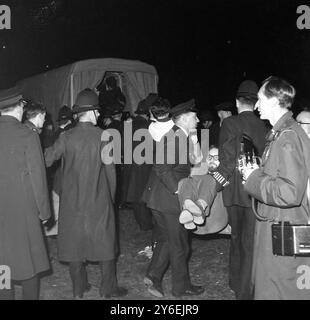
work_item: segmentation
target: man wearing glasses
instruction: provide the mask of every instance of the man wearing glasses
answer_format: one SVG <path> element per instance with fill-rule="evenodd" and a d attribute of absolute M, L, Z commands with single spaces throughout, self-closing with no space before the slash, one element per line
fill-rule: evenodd
<path fill-rule="evenodd" d="M 306 110 L 304 110 L 297 116 L 296 120 L 298 123 L 304 130 L 310 139 L 310 111 Z"/>
<path fill-rule="evenodd" d="M 209 174 L 216 171 L 219 165 L 219 151 L 217 147 L 211 146 L 205 163 L 201 162 L 198 166 L 193 168 L 191 172 L 191 176 L 182 180 L 179 182 L 178 197 L 182 211 L 179 218 L 179 222 L 184 225 L 185 229 L 192 230 L 196 230 L 197 228 L 205 223 L 205 219 L 209 214 L 210 209 L 217 194 L 215 189 L 216 183 L 212 176 Z"/>

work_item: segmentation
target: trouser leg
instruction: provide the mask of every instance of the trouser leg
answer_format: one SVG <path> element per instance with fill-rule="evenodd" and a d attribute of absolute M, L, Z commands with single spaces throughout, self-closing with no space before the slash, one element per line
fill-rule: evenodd
<path fill-rule="evenodd" d="M 207 174 L 205 175 L 197 176 L 193 176 L 193 179 L 195 182 L 197 190 L 197 198 L 204 200 L 207 204 L 209 209 L 210 208 L 211 208 L 215 199 L 217 195 L 216 186 L 216 181 L 211 175 Z"/>
<path fill-rule="evenodd" d="M 163 217 L 163 214 L 157 211 L 152 210 L 154 221 L 154 233 L 153 237 L 156 241 L 156 245 L 153 252 L 152 259 L 148 267 L 147 276 L 149 276 L 155 280 L 161 282 L 163 278 L 164 274 L 167 269 L 169 265 L 169 250 L 167 233 L 167 229 L 165 225 L 165 221 Z"/>
<path fill-rule="evenodd" d="M 153 226 L 152 219 L 152 214 L 150 209 L 146 207 L 145 203 L 141 202 L 137 203 L 133 203 L 132 205 L 135 218 L 136 221 L 140 227 L 141 230 L 146 231 L 151 230 Z"/>
<path fill-rule="evenodd" d="M 23 300 L 39 300 L 39 285 L 40 281 L 38 275 L 36 275 L 36 276 L 28 280 L 25 280 L 21 282 L 23 293 Z"/>
<path fill-rule="evenodd" d="M 118 286 L 117 282 L 116 271 L 116 260 L 111 260 L 109 261 L 101 261 L 100 263 L 101 281 L 100 290 L 100 294 L 101 296 L 105 296 L 109 295 L 114 291 L 116 290 Z"/>
<path fill-rule="evenodd" d="M 179 223 L 177 215 L 173 215 L 165 214 L 164 217 L 167 231 L 169 254 L 169 258 L 171 266 L 172 272 L 172 289 L 173 293 L 181 293 L 191 285 L 190 280 L 188 267 L 189 247 L 188 231 Z"/>
<path fill-rule="evenodd" d="M 251 208 L 247 208 L 236 206 L 227 207 L 229 218 L 229 223 L 231 227 L 230 263 L 229 272 L 229 280 L 231 289 L 235 292 L 238 300 L 245 300 L 252 299 L 253 288 L 251 279 L 253 258 L 254 233 L 255 227 L 255 217 Z"/>
<path fill-rule="evenodd" d="M 83 296 L 84 291 L 85 287 L 85 281 L 87 277 L 84 263 L 80 261 L 81 262 L 70 262 L 69 265 L 70 275 L 72 282 L 73 292 L 73 296 L 82 298 Z"/>
<path fill-rule="evenodd" d="M 198 199 L 198 192 L 196 184 L 196 181 L 192 178 L 186 178 L 182 180 L 182 183 L 179 190 L 178 191 L 178 197 L 180 205 L 181 211 L 183 208 L 184 202 L 189 199 L 193 201 L 199 200 Z"/>

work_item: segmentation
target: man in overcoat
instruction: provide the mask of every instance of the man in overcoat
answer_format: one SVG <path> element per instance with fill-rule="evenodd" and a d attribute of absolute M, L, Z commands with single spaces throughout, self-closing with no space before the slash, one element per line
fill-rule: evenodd
<path fill-rule="evenodd" d="M 24 105 L 21 94 L 16 89 L 5 91 L 5 95 L 0 97 L 0 175 L 0 266 L 7 266 L 10 270 L 10 280 L 21 281 L 23 289 L 23 300 L 35 300 L 39 298 L 39 273 L 47 271 L 50 267 L 41 227 L 41 222 L 49 219 L 51 214 L 46 177 L 46 169 L 38 135 L 21 123 Z M 14 299 L 14 291 L 11 282 L 7 290 L 0 288 L 0 299 Z"/>
<path fill-rule="evenodd" d="M 259 300 L 310 300 L 309 273 L 310 257 L 278 255 L 273 255 L 272 225 L 281 222 L 289 222 L 294 225 L 302 225 L 309 224 L 310 217 L 309 212 L 309 188 L 308 184 L 310 171 L 310 140 L 300 125 L 297 124 L 290 109 L 294 101 L 296 90 L 291 84 L 281 78 L 271 77 L 266 80 L 259 91 L 257 106 L 261 119 L 269 120 L 273 128 L 269 137 L 262 161 L 262 167 L 254 171 L 249 168 L 245 175 L 246 182 L 245 189 L 250 195 L 256 199 L 257 205 L 256 213 L 257 217 L 254 248 L 253 276 L 255 292 L 254 299 Z"/>
<path fill-rule="evenodd" d="M 237 168 L 238 160 L 241 150 L 241 144 L 244 134 L 250 139 L 259 156 L 261 156 L 265 147 L 265 138 L 267 131 L 265 124 L 254 113 L 254 107 L 257 100 L 257 94 L 258 88 L 255 82 L 250 80 L 245 80 L 239 87 L 236 98 L 238 115 L 229 117 L 223 121 L 221 128 L 219 140 L 219 155 L 220 165 L 217 171 L 213 175 L 218 183 L 218 191 L 223 190 L 223 198 L 224 204 L 228 211 L 229 221 L 232 231 L 230 249 L 229 282 L 231 289 L 235 292 L 237 300 L 249 300 L 253 298 L 253 287 L 251 283 L 251 277 L 253 250 L 255 219 L 252 209 L 251 200 L 242 183 L 242 178 Z"/>
<path fill-rule="evenodd" d="M 177 194 L 179 181 L 190 176 L 191 165 L 189 154 L 186 150 L 188 144 L 190 131 L 196 128 L 198 122 L 194 99 L 188 102 L 177 106 L 171 110 L 176 125 L 162 138 L 164 154 L 162 161 L 157 157 L 161 149 L 156 149 L 156 162 L 153 167 L 145 193 L 143 197 L 146 202 L 148 207 L 152 209 L 152 213 L 157 226 L 157 230 L 156 239 L 157 243 L 153 253 L 152 261 L 149 266 L 145 280 L 145 283 L 148 287 L 149 292 L 158 297 L 164 296 L 162 285 L 163 277 L 170 263 L 171 266 L 172 276 L 172 294 L 176 297 L 195 295 L 199 295 L 204 292 L 204 288 L 200 286 L 195 286 L 191 283 L 188 268 L 189 249 L 188 232 L 178 221 L 181 210 L 179 203 Z"/>
<path fill-rule="evenodd" d="M 101 141 L 102 130 L 95 127 L 99 114 L 98 97 L 96 93 L 88 88 L 79 93 L 73 111 L 78 115 L 79 121 L 75 128 L 63 133 L 52 147 L 48 148 L 45 152 L 46 166 L 51 166 L 55 160 L 61 159 L 62 184 L 60 194 L 58 246 L 59 261 L 69 262 L 74 297 L 83 298 L 84 292 L 89 290 L 85 262 L 90 261 L 95 262 L 99 261 L 102 277 L 99 294 L 106 298 L 122 296 L 128 294 L 126 289 L 118 287 L 116 273 L 117 242 L 115 228 L 115 216 L 113 202 L 115 197 L 116 181 L 114 164 L 103 164 L 102 152 L 106 143 Z"/>

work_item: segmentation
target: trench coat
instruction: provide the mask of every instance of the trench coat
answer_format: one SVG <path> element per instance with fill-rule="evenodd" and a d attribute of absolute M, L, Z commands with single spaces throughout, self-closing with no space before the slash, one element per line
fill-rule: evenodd
<path fill-rule="evenodd" d="M 8 265 L 11 269 L 12 279 L 19 281 L 29 279 L 41 272 L 48 270 L 50 266 L 44 241 L 42 231 L 40 220 L 45 220 L 49 219 L 51 214 L 46 175 L 43 156 L 38 135 L 13 117 L 7 116 L 0 116 L 0 204 L 0 265 Z"/>
<path fill-rule="evenodd" d="M 254 248 L 253 277 L 255 289 L 255 300 L 279 300 L 310 299 L 310 290 L 299 290 L 298 285 L 299 277 L 298 268 L 303 265 L 310 266 L 310 257 L 273 256 L 272 243 L 271 225 L 278 221 L 289 221 L 296 224 L 306 224 L 309 207 L 306 191 L 307 182 L 309 178 L 310 141 L 303 131 L 292 118 L 292 112 L 287 112 L 274 127 L 262 159 L 262 167 L 251 174 L 245 185 L 246 192 L 259 201 L 257 211 L 260 216 L 270 219 L 266 222 L 257 220 L 256 225 Z"/>
<path fill-rule="evenodd" d="M 102 163 L 102 152 L 106 146 L 106 142 L 101 141 L 102 130 L 95 127 L 90 123 L 78 123 L 76 127 L 60 135 L 54 145 L 45 151 L 45 158 L 47 166 L 51 166 L 54 161 L 61 159 L 61 171 L 62 175 L 60 193 L 58 242 L 59 259 L 66 262 L 89 261 L 109 261 L 115 259 L 117 252 L 114 205 L 113 204 L 116 186 L 115 168 L 113 164 L 108 165 Z"/>

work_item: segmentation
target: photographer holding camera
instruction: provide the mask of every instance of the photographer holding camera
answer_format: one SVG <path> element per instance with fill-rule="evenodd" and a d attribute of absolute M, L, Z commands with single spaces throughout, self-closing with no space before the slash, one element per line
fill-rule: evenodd
<path fill-rule="evenodd" d="M 262 160 L 261 168 L 254 170 L 247 167 L 242 174 L 246 181 L 245 186 L 246 191 L 255 199 L 253 207 L 257 217 L 254 247 L 253 276 L 256 300 L 273 300 L 310 299 L 310 290 L 301 290 L 298 286 L 298 267 L 305 265 L 310 266 L 310 257 L 305 256 L 310 249 L 309 237 L 309 204 L 307 191 L 310 169 L 310 141 L 302 129 L 293 118 L 293 114 L 290 110 L 296 94 L 295 88 L 283 79 L 270 77 L 263 84 L 258 94 L 258 101 L 256 105 L 262 120 L 269 120 L 273 128 L 267 140 L 267 145 Z M 304 229 L 302 242 L 299 232 L 300 228 Z"/>

